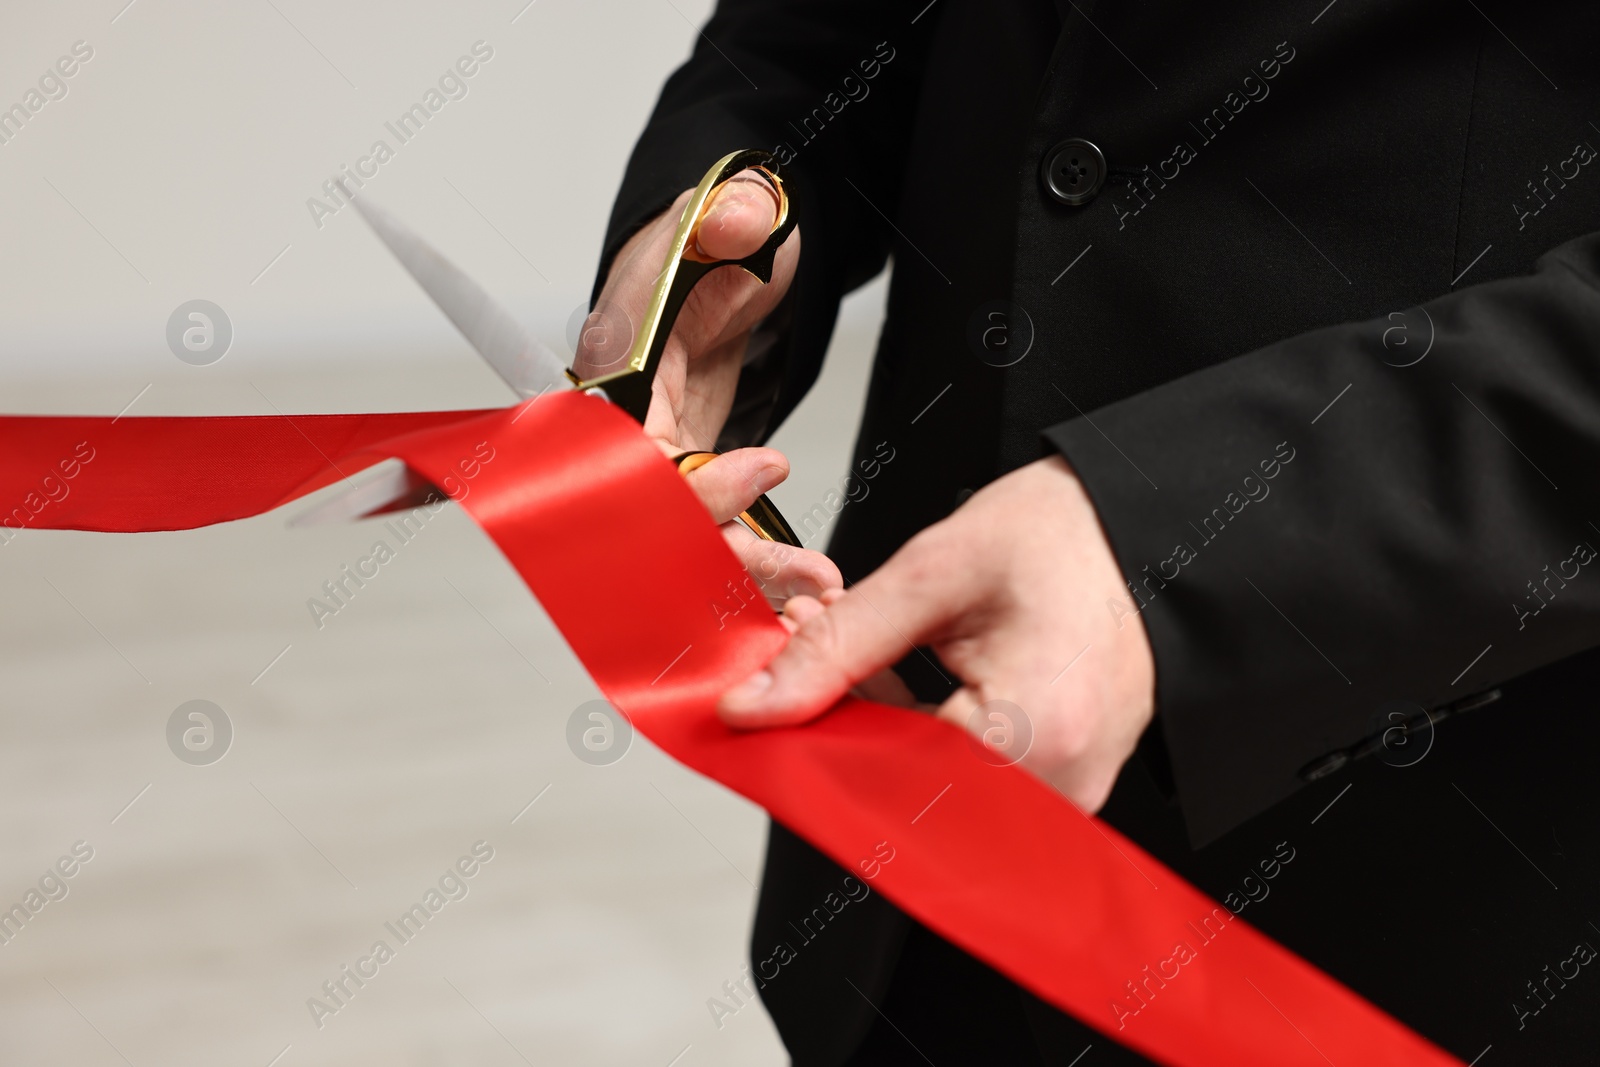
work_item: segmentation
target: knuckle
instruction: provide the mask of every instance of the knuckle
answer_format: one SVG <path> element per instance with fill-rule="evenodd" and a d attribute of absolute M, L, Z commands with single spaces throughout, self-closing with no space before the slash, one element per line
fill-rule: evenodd
<path fill-rule="evenodd" d="M 793 637 L 786 652 L 792 655 L 791 663 L 812 677 L 820 687 L 828 689 L 848 688 L 849 680 L 844 664 L 844 636 L 832 612 L 823 611 L 802 625 Z"/>
<path fill-rule="evenodd" d="M 1055 774 L 1079 764 L 1091 750 L 1093 739 L 1089 730 L 1074 717 L 1055 714 L 1041 717 L 1035 720 L 1035 740 L 1030 754 L 1041 771 L 1047 776 Z"/>
<path fill-rule="evenodd" d="M 832 615 L 825 613 L 815 617 L 799 630 L 790 645 L 798 658 L 809 664 L 827 664 L 835 661 L 840 647 L 838 626 Z"/>
<path fill-rule="evenodd" d="M 772 595 L 780 577 L 784 572 L 785 562 L 780 555 L 765 547 L 768 543 L 748 535 L 747 530 L 740 551 L 747 570 L 753 576 L 764 591 Z"/>

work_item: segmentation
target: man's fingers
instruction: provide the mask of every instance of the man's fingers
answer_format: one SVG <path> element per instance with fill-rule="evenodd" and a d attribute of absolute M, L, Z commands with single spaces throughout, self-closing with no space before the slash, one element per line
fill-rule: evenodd
<path fill-rule="evenodd" d="M 726 182 L 713 197 L 699 227 L 696 242 L 701 252 L 715 259 L 741 259 L 759 249 L 776 222 L 777 200 L 771 186 L 755 170 L 745 170 Z"/>
<path fill-rule="evenodd" d="M 797 595 L 785 600 L 779 619 L 791 635 L 807 622 L 825 609 L 818 599 L 808 595 Z"/>
<path fill-rule="evenodd" d="M 740 448 L 714 457 L 687 475 L 687 481 L 718 524 L 728 522 L 750 507 L 756 499 L 787 478 L 789 468 L 786 457 L 777 450 L 763 447 Z"/>
<path fill-rule="evenodd" d="M 757 581 L 770 603 L 775 607 L 781 607 L 793 597 L 816 598 L 841 590 L 844 581 L 835 563 L 823 553 L 760 539 L 741 525 L 730 524 L 725 527 L 725 537 L 746 569 Z M 813 601 L 820 612 L 822 604 Z"/>
<path fill-rule="evenodd" d="M 917 646 L 945 632 L 951 622 L 964 616 L 975 587 L 957 561 L 946 558 L 924 538 L 916 539 L 875 573 L 848 591 L 825 611 L 809 619 L 769 665 L 724 695 L 718 707 L 723 720 L 737 727 L 775 726 L 805 721 L 821 713 L 856 685 L 899 660 Z"/>
<path fill-rule="evenodd" d="M 688 473 L 686 480 L 718 524 L 723 526 L 726 540 L 775 607 L 794 596 L 820 597 L 839 590 L 844 582 L 835 564 L 821 553 L 761 539 L 733 520 L 788 475 L 788 463 L 782 453 L 768 447 L 740 448 L 715 457 Z"/>

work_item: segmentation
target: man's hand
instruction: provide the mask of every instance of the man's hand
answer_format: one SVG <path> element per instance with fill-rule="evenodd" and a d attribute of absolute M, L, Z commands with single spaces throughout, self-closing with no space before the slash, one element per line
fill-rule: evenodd
<path fill-rule="evenodd" d="M 797 227 L 776 253 L 771 280 L 764 285 L 738 267 L 714 270 L 694 288 L 677 318 L 653 383 L 653 398 L 645 426 L 646 434 L 672 445 L 674 451 L 712 449 L 731 408 L 742 361 L 752 329 L 781 302 L 794 275 L 800 251 L 800 233 Z M 573 371 L 585 380 L 619 369 L 633 342 L 691 190 L 684 191 L 669 209 L 634 235 L 617 254 L 604 287 L 580 335 Z M 711 198 L 697 233 L 698 252 L 715 259 L 739 259 L 753 253 L 764 243 L 776 219 L 777 194 L 758 172 L 746 169 L 731 179 Z"/>
<path fill-rule="evenodd" d="M 841 591 L 843 580 L 835 564 L 824 553 L 761 540 L 735 518 L 761 495 L 787 478 L 789 466 L 782 452 L 766 447 L 746 447 L 720 455 L 687 474 L 687 481 L 721 527 L 724 538 L 772 605 L 781 610 L 792 597 L 810 599 Z"/>
<path fill-rule="evenodd" d="M 877 571 L 846 592 L 791 600 L 785 615 L 795 635 L 767 668 L 724 695 L 719 710 L 727 723 L 744 728 L 790 724 L 814 718 L 855 687 L 871 698 L 910 704 L 910 693 L 887 669 L 917 645 L 929 645 L 963 684 L 936 712 L 966 729 L 976 707 L 997 698 L 1013 702 L 1031 719 L 1033 742 L 1022 763 L 1088 811 L 1099 810 L 1154 712 L 1154 663 L 1140 617 L 1111 611 L 1107 601 L 1130 599 L 1093 507 L 1075 475 L 1061 458 L 1050 458 L 1017 470 L 980 491 L 947 519 L 919 533 Z"/>
<path fill-rule="evenodd" d="M 660 361 L 644 430 L 670 457 L 689 450 L 712 450 L 730 411 L 744 354 L 753 328 L 781 302 L 793 277 L 801 247 L 798 227 L 777 251 L 771 281 L 764 285 L 738 267 L 713 271 L 695 287 L 679 314 Z M 717 457 L 688 474 L 688 482 L 722 528 L 727 541 L 776 607 L 795 595 L 819 596 L 843 585 L 837 567 L 822 553 L 761 542 L 735 518 L 788 475 L 787 459 L 771 448 L 742 448 Z M 580 335 L 574 370 L 581 378 L 594 378 L 619 368 L 631 347 L 691 190 L 684 191 L 671 208 L 641 229 L 618 252 L 601 294 Z M 776 219 L 777 195 L 757 171 L 745 170 L 723 185 L 710 201 L 697 233 L 697 251 L 716 259 L 740 259 L 756 251 L 766 240 Z"/>

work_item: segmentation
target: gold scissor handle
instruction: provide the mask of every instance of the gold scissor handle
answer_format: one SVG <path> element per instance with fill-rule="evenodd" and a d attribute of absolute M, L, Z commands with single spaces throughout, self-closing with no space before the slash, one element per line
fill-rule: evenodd
<path fill-rule="evenodd" d="M 693 287 L 707 274 L 718 267 L 732 265 L 740 267 L 764 284 L 771 280 L 775 253 L 797 224 L 774 156 L 764 150 L 742 150 L 725 155 L 707 171 L 682 211 L 669 251 L 623 368 L 585 381 L 568 370 L 568 377 L 578 390 L 602 389 L 608 399 L 643 424 L 650 405 L 653 381 L 676 318 Z M 725 183 L 747 168 L 761 172 L 778 197 L 778 209 L 773 226 L 762 246 L 743 259 L 713 260 L 699 251 L 696 237 L 711 198 Z M 764 495 L 738 517 L 757 537 L 800 548 L 800 541 L 773 504 Z M 685 474 L 709 461 L 716 453 L 691 450 L 675 458 L 681 473 Z"/>

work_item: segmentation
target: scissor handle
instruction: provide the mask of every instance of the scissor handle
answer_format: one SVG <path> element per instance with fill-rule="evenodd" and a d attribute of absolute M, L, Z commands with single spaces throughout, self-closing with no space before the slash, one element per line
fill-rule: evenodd
<path fill-rule="evenodd" d="M 608 398 L 643 424 L 650 403 L 652 385 L 666 344 L 681 308 L 695 285 L 710 271 L 725 265 L 737 265 L 764 284 L 770 281 L 775 253 L 796 224 L 775 157 L 763 150 L 739 150 L 723 157 L 707 171 L 682 211 L 672 243 L 623 369 L 583 381 L 569 370 L 568 377 L 578 390 L 603 389 Z M 760 248 L 742 259 L 712 260 L 699 251 L 696 238 L 710 200 L 716 191 L 746 168 L 761 171 L 778 196 L 778 210 L 772 230 Z"/>
<path fill-rule="evenodd" d="M 761 539 L 800 548 L 800 540 L 778 510 L 763 494 L 749 508 L 738 516 L 740 522 Z M 717 453 L 709 451 L 688 451 L 675 456 L 673 460 L 681 474 L 686 475 L 716 457 Z"/>

